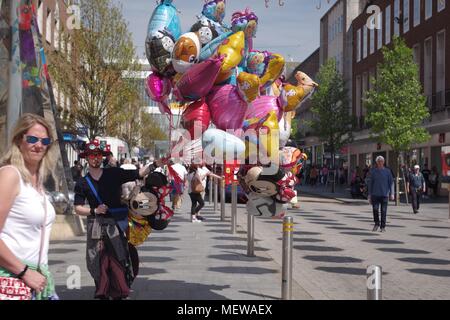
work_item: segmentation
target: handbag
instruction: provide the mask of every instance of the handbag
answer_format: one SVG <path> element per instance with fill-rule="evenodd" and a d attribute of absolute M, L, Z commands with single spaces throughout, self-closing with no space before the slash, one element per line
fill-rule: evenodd
<path fill-rule="evenodd" d="M 205 191 L 205 189 L 200 178 L 197 174 L 195 174 L 192 180 L 192 189 L 193 193 L 201 193 Z"/>
<path fill-rule="evenodd" d="M 23 280 L 18 278 L 4 276 L 6 277 L 0 277 L 0 300 L 30 300 L 35 299 L 36 295 L 31 288 L 27 286 Z M 41 227 L 41 234 L 39 254 L 38 258 L 37 271 L 40 272 L 40 267 L 42 259 L 42 255 L 45 238 L 45 226 L 47 219 L 47 200 L 44 196 L 44 221 Z"/>

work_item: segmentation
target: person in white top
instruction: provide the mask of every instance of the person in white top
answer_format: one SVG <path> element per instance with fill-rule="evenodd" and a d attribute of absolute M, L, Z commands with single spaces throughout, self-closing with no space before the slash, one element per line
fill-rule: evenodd
<path fill-rule="evenodd" d="M 136 185 L 136 181 L 132 181 L 126 183 L 122 185 L 122 199 L 125 201 L 129 200 L 130 195 Z M 138 168 L 133 164 L 132 163 L 131 159 L 128 158 L 124 160 L 124 164 L 123 164 L 119 167 L 126 170 L 137 170 Z"/>
<path fill-rule="evenodd" d="M 187 179 L 188 173 L 186 167 L 179 163 L 175 163 L 171 159 L 168 166 L 169 175 L 171 182 L 172 187 L 173 185 L 172 196 L 172 210 L 180 209 L 182 204 L 182 196 L 184 193 L 185 188 L 187 184 Z"/>
<path fill-rule="evenodd" d="M 52 129 L 48 122 L 42 117 L 32 114 L 24 114 L 18 121 L 13 131 L 11 145 L 9 149 L 0 161 L 0 300 L 24 300 L 31 299 L 31 290 L 35 291 L 35 299 L 48 299 L 55 295 L 53 278 L 48 270 L 48 252 L 51 227 L 55 219 L 55 211 L 44 191 L 43 181 L 50 175 L 55 164 L 50 152 L 53 142 Z M 23 290 L 11 292 L 10 287 L 20 286 Z"/>
<path fill-rule="evenodd" d="M 187 177 L 189 185 L 189 195 L 191 199 L 192 204 L 191 209 L 191 219 L 193 223 L 201 222 L 205 219 L 199 215 L 200 210 L 204 207 L 203 193 L 206 188 L 206 177 L 213 177 L 219 179 L 223 178 L 212 173 L 204 164 L 200 166 L 196 164 L 191 164 L 189 169 L 189 173 Z M 203 191 L 196 190 L 196 181 L 200 181 L 203 187 Z"/>

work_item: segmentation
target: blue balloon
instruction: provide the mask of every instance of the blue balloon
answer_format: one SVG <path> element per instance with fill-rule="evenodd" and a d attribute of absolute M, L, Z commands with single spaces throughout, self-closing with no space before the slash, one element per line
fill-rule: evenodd
<path fill-rule="evenodd" d="M 220 35 L 202 48 L 199 59 L 201 61 L 199 62 L 204 61 L 211 57 L 226 38 L 227 38 L 234 33 L 230 31 Z"/>
<path fill-rule="evenodd" d="M 147 35 L 150 39 L 157 35 L 159 31 L 167 30 L 173 36 L 175 40 L 179 39 L 181 35 L 181 24 L 176 7 L 172 4 L 173 0 L 163 0 L 155 9 L 149 21 Z"/>

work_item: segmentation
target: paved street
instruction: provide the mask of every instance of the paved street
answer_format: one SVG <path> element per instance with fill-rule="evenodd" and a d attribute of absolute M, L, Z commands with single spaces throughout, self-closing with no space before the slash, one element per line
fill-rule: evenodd
<path fill-rule="evenodd" d="M 449 212 L 446 204 L 426 204 L 419 215 L 411 215 L 409 206 L 389 207 L 387 232 L 383 234 L 370 232 L 373 226 L 371 208 L 363 201 L 346 204 L 336 200 L 304 195 L 300 197 L 301 209 L 289 211 L 295 222 L 294 255 L 294 299 L 366 299 L 366 267 L 371 264 L 381 265 L 383 269 L 383 299 L 450 299 L 450 222 L 444 213 Z M 141 259 L 140 275 L 133 286 L 132 299 L 279 299 L 281 280 L 281 220 L 257 218 L 255 224 L 256 258 L 246 258 L 246 218 L 244 206 L 238 205 L 238 234 L 232 235 L 230 231 L 229 208 L 227 204 L 227 222 L 220 222 L 219 213 L 214 214 L 208 204 L 204 212 L 207 221 L 201 225 L 189 223 L 186 205 L 164 232 L 153 232 L 144 245 L 138 248 Z M 85 268 L 84 261 L 84 236 L 68 241 L 52 242 L 50 251 L 51 269 L 55 274 L 60 296 L 64 299 L 93 299 L 93 283 Z M 82 290 L 69 290 L 65 287 L 67 276 L 66 272 L 69 265 L 79 265 L 82 270 Z"/>

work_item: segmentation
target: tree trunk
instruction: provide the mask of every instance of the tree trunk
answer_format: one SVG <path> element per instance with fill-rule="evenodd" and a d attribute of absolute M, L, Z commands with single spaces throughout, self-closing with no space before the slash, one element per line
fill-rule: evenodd
<path fill-rule="evenodd" d="M 397 159 L 396 176 L 396 191 L 395 189 L 396 196 L 395 194 L 396 202 L 396 206 L 399 206 L 400 202 L 400 194 L 399 185 L 400 167 L 400 153 L 398 152 L 396 152 Z"/>

